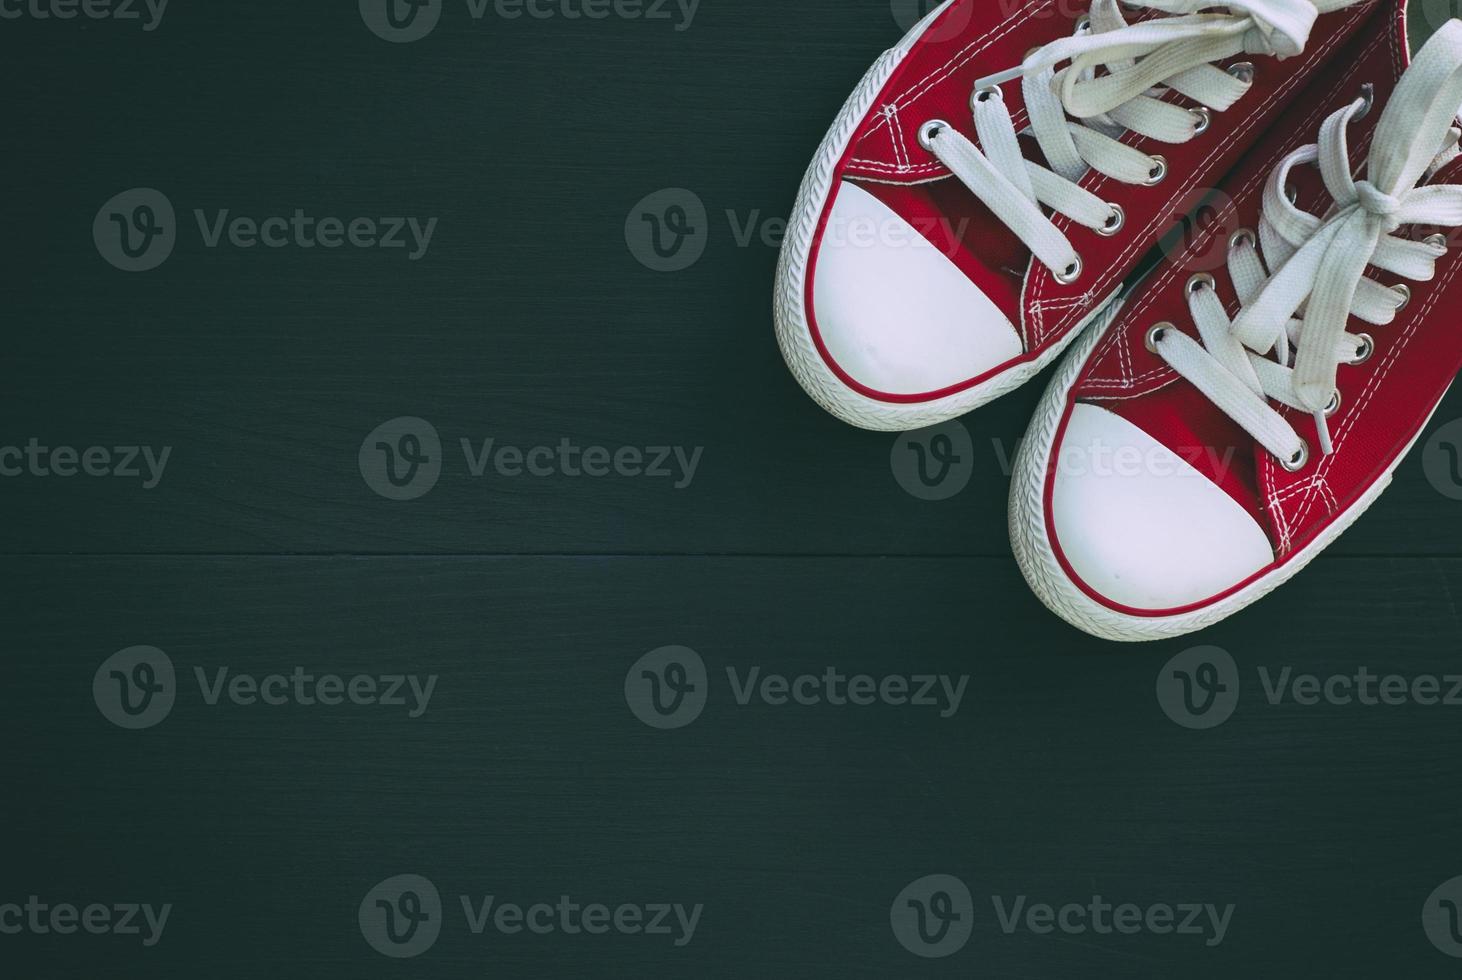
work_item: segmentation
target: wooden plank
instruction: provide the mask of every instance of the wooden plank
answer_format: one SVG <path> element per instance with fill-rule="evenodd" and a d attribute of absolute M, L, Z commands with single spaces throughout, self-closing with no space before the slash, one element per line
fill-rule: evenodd
<path fill-rule="evenodd" d="M 701 7 L 689 31 L 659 21 L 471 20 L 454 3 L 433 35 L 416 44 L 388 45 L 367 31 L 352 6 L 174 8 L 151 34 L 110 23 L 7 21 L 5 54 L 18 76 L 44 81 L 12 106 L 13 187 L 7 214 L 27 239 L 6 261 L 7 380 L 0 388 L 0 446 L 173 447 L 162 481 L 151 491 L 126 478 L 0 478 L 1 548 L 11 553 L 655 553 L 1005 555 L 1006 468 L 1040 389 L 1039 382 L 969 417 L 968 485 L 939 503 L 910 497 L 893 478 L 894 437 L 853 431 L 828 418 L 797 390 L 774 349 L 769 310 L 775 251 L 759 233 L 786 213 L 807 159 L 851 84 L 899 31 L 892 5 L 749 1 Z M 208 247 L 196 218 L 291 216 L 297 207 L 309 217 L 439 219 L 429 250 L 413 263 L 403 250 Z M 697 470 L 669 466 L 670 477 L 471 477 L 461 439 L 522 447 L 682 448 Z M 1462 554 L 1457 503 L 1434 492 L 1415 461 L 1406 463 L 1389 498 L 1337 548 L 1351 554 Z M 448 469 L 428 496 L 406 504 L 377 497 L 358 474 L 357 451 L 376 426 L 403 415 L 429 419 L 443 440 Z M 164 265 L 127 274 L 101 260 L 88 232 L 103 202 L 135 186 L 161 189 L 177 211 L 180 239 Z M 693 267 L 669 274 L 646 269 L 626 247 L 625 226 L 641 198 L 666 188 L 687 188 L 708 211 L 706 251 Z M 1462 415 L 1456 396 L 1438 414 L 1438 425 Z"/>
<path fill-rule="evenodd" d="M 1433 889 L 1455 873 L 1457 706 L 1269 703 L 1260 673 L 1456 675 L 1460 561 L 1325 559 L 1271 599 L 1194 640 L 1130 649 L 1083 638 L 1041 610 L 1007 561 L 964 559 L 296 558 L 7 559 L 7 796 L 5 894 L 64 901 L 174 902 L 171 924 L 151 950 L 113 937 L 4 937 L 0 955 L 43 956 L 52 976 L 145 966 L 152 976 L 256 976 L 266 968 L 373 976 L 402 968 L 370 950 L 356 924 L 357 905 L 377 881 L 408 872 L 429 878 L 446 901 L 444 932 L 415 965 L 441 976 L 513 975 L 908 976 L 927 971 L 994 976 L 1374 976 L 1384 968 L 1425 979 L 1454 969 L 1423 935 L 1420 909 Z M 703 902 L 702 922 L 688 946 L 652 936 L 472 935 L 459 908 L 462 894 L 508 902 Z M 1088 904 L 1097 893 L 1113 903 L 1234 903 L 1232 925 L 1216 947 L 1195 936 L 1002 933 L 992 900 Z M 419 718 L 405 706 L 237 705 L 225 692 L 210 706 L 198 679 L 293 672 L 439 677 Z M 969 676 L 957 711 L 910 705 L 739 703 L 728 674 L 824 675 L 830 665 L 844 676 Z M 936 872 L 957 876 L 973 891 L 973 937 L 946 961 L 919 960 L 895 941 L 888 911 L 905 885 Z M 178 678 L 172 711 L 146 730 L 121 730 L 98 711 L 93 676 L 113 652 L 143 643 L 166 651 Z M 707 667 L 705 708 L 684 727 L 659 731 L 641 722 L 624 699 L 626 676 L 642 655 L 670 643 L 695 649 Z M 1237 708 L 1223 725 L 1199 731 L 1172 722 L 1154 692 L 1168 659 L 1199 643 L 1223 647 L 1237 664 Z"/>

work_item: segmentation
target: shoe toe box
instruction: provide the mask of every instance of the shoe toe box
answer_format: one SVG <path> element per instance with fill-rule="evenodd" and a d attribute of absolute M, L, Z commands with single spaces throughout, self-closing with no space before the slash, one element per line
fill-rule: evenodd
<path fill-rule="evenodd" d="M 927 393 L 958 385 L 1019 357 L 1023 352 L 1020 336 L 1008 317 L 951 260 L 892 209 L 855 183 L 842 182 L 817 250 L 812 300 L 818 331 L 831 358 L 850 378 L 874 391 L 898 395 Z"/>
<path fill-rule="evenodd" d="M 1159 611 L 1200 604 L 1234 587 L 1270 564 L 1275 559 L 1269 539 L 1254 517 L 1238 502 L 1185 459 L 1121 416 L 1093 404 L 1075 405 L 1054 460 L 1056 472 L 1050 506 L 1055 539 L 1070 568 L 1087 587 L 1111 603 L 1138 610 Z"/>

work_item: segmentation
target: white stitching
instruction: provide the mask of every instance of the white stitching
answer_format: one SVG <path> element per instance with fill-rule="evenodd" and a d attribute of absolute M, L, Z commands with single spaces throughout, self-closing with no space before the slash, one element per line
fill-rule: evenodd
<path fill-rule="evenodd" d="M 897 132 L 892 141 L 896 157 L 902 157 L 904 162 L 904 170 L 908 169 L 909 162 L 905 146 L 906 142 L 900 121 L 897 114 L 897 107 L 893 105 L 886 105 L 883 113 L 889 121 L 891 129 Z"/>
<path fill-rule="evenodd" d="M 1449 271 L 1437 281 L 1434 290 L 1406 328 L 1404 328 L 1384 357 L 1380 369 L 1369 380 L 1354 408 L 1349 412 L 1333 442 L 1333 453 L 1322 461 L 1315 477 L 1322 478 L 1337 460 L 1346 437 L 1355 427 L 1357 422 L 1393 367 L 1399 362 L 1401 354 L 1455 277 L 1462 264 L 1454 260 Z M 1294 521 L 1297 525 L 1306 517 L 1313 501 L 1307 496 L 1299 512 L 1295 516 Z"/>
<path fill-rule="evenodd" d="M 1057 7 L 1053 0 L 1042 2 L 1032 3 L 1029 8 L 1016 8 L 1004 27 L 985 37 L 983 42 L 973 41 L 954 55 L 944 65 L 928 74 L 911 88 L 903 90 L 893 101 L 899 109 L 907 108 L 930 88 L 942 81 L 1008 34 L 1043 7 Z M 880 124 L 869 130 L 865 137 L 870 136 L 880 128 Z"/>
<path fill-rule="evenodd" d="M 1123 320 L 1129 323 L 1140 320 L 1142 315 L 1166 289 L 1168 283 L 1176 279 L 1182 271 L 1175 262 L 1170 264 L 1146 289 L 1142 300 L 1135 306 L 1123 312 Z M 1126 358 L 1128 366 L 1121 379 L 1083 379 L 1080 383 L 1083 387 L 1093 384 L 1103 385 L 1114 381 L 1119 388 L 1131 387 L 1145 379 L 1168 370 L 1165 365 L 1137 377 L 1127 376 L 1131 370 L 1127 331 L 1115 330 L 1109 334 L 1108 344 L 1115 344 Z M 1289 150 L 1280 150 L 1256 169 L 1255 174 L 1234 197 L 1244 197 L 1252 193 L 1259 184 L 1268 179 L 1269 172 Z M 1361 72 L 1361 61 L 1370 56 L 1376 47 L 1384 38 L 1378 37 L 1366 48 L 1350 71 L 1338 83 L 1345 82 Z M 1308 131 L 1316 120 L 1326 113 L 1327 105 L 1322 102 L 1305 119 L 1300 125 L 1302 129 Z M 1100 349 L 1094 352 L 1092 361 L 1099 361 L 1108 354 L 1108 350 Z M 1231 198 L 1229 209 L 1235 208 Z M 1290 83 L 1295 81 L 1299 74 L 1291 78 Z M 1276 92 L 1276 98 L 1284 92 Z"/>
<path fill-rule="evenodd" d="M 1242 125 L 1221 142 L 1215 145 L 1194 170 L 1200 169 L 1253 128 L 1259 114 L 1251 112 Z M 1137 238 L 1115 259 L 1108 263 L 1108 276 L 1112 276 L 1112 270 L 1126 263 L 1138 248 L 1150 247 L 1150 241 L 1144 246 L 1144 240 L 1151 237 L 1153 231 L 1161 222 L 1163 215 L 1159 214 L 1152 221 L 1141 236 Z M 1278 101 L 1293 88 L 1313 77 L 1309 72 L 1294 71 L 1279 90 L 1263 103 L 1262 107 Z M 1317 63 L 1321 56 L 1344 41 L 1350 39 L 1350 35 L 1336 32 L 1324 46 L 1315 52 L 1314 57 Z M 1039 305 L 1039 299 L 1051 278 L 1036 269 L 1035 293 L 1031 298 L 1032 304 Z M 1088 188 L 1094 192 L 1106 185 L 1099 174 Z M 1352 19 L 1358 19 L 1361 11 L 1369 12 L 1370 2 L 1354 8 L 1357 12 Z M 1362 57 L 1367 56 L 1384 38 L 1379 36 L 1363 53 Z M 1199 185 L 1196 179 L 1180 188 L 1184 192 Z"/>

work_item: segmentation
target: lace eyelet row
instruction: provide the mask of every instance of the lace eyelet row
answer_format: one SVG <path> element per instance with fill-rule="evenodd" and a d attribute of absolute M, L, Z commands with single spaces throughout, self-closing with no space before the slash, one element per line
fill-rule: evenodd
<path fill-rule="evenodd" d="M 1126 226 L 1126 212 L 1119 204 L 1109 202 L 1109 216 L 1101 226 L 1092 230 L 1102 237 L 1114 237 Z M 917 134 L 917 142 L 927 152 L 934 153 L 933 144 L 939 133 L 950 126 L 946 120 L 932 118 L 921 125 Z M 1152 165 L 1147 178 L 1140 182 L 1142 186 L 1152 187 L 1161 184 L 1169 175 L 1169 163 L 1162 154 L 1151 154 Z M 1061 270 L 1051 272 L 1056 281 L 1063 285 L 1070 285 L 1079 279 L 1085 266 L 1079 253 L 1073 262 Z M 1003 92 L 998 85 L 977 88 L 971 95 L 970 106 L 972 110 L 993 99 L 1003 99 Z M 1202 106 L 1188 109 L 1194 120 L 1194 136 L 1201 135 L 1210 130 L 1212 123 L 1212 111 Z M 1226 69 L 1230 75 L 1246 83 L 1252 83 L 1257 74 L 1255 64 L 1246 61 L 1233 64 Z M 1091 29 L 1091 17 L 1083 15 L 1076 21 L 1074 34 L 1081 35 Z M 1032 49 L 1025 54 L 1027 59 L 1038 49 Z"/>
<path fill-rule="evenodd" d="M 1293 454 L 1286 458 L 1276 457 L 1277 465 L 1289 473 L 1298 473 L 1307 466 L 1311 458 L 1309 442 L 1302 439 Z M 1358 343 L 1353 356 L 1343 363 L 1352 366 L 1362 365 L 1372 358 L 1377 348 L 1375 340 L 1369 333 L 1356 334 Z M 1168 329 L 1176 329 L 1171 322 L 1160 322 L 1149 328 L 1144 338 L 1144 344 L 1148 351 L 1160 356 L 1160 346 Z M 1360 106 L 1351 117 L 1352 121 L 1363 118 L 1374 109 L 1375 93 L 1373 84 L 1364 84 L 1359 95 Z M 1228 242 L 1230 251 L 1246 244 L 1252 248 L 1259 248 L 1258 235 L 1252 229 L 1242 228 L 1230 235 Z M 1214 277 L 1206 273 L 1199 273 L 1190 277 L 1185 288 L 1189 295 L 1216 288 Z M 1388 286 L 1398 297 L 1394 310 L 1399 313 L 1410 305 L 1413 298 L 1413 288 L 1405 282 Z M 1342 407 L 1343 397 L 1340 388 L 1336 387 L 1320 413 L 1327 419 L 1336 415 Z M 1231 66 L 1230 73 L 1246 81 L 1253 79 L 1253 65 L 1243 64 Z M 1444 235 L 1434 234 L 1423 239 L 1424 243 L 1435 248 L 1445 249 L 1449 243 Z M 1286 197 L 1293 206 L 1298 196 L 1292 186 L 1283 188 Z"/>

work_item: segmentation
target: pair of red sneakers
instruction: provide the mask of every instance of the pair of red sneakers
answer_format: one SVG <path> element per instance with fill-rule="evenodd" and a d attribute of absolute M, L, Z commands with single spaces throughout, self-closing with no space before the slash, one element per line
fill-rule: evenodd
<path fill-rule="evenodd" d="M 1462 21 L 1450 20 L 1411 59 L 1404 0 L 1093 0 L 1089 12 L 1069 12 L 1059 0 L 1008 0 L 994 20 L 976 0 L 947 0 L 871 68 L 822 144 L 799 193 L 777 275 L 775 306 L 778 338 L 793 375 L 823 408 L 859 427 L 902 431 L 947 421 L 1017 387 L 1066 352 L 1017 456 L 1009 504 L 1013 552 L 1037 596 L 1070 623 L 1106 639 L 1143 640 L 1183 635 L 1238 611 L 1294 575 L 1379 497 L 1462 365 L 1462 337 L 1441 327 L 1438 311 L 1462 299 L 1445 233 L 1462 223 L 1457 116 L 1462 104 Z M 1207 219 L 1173 242 L 1173 217 L 1202 200 Z M 1160 258 L 1136 285 L 1129 281 L 1161 244 Z"/>

